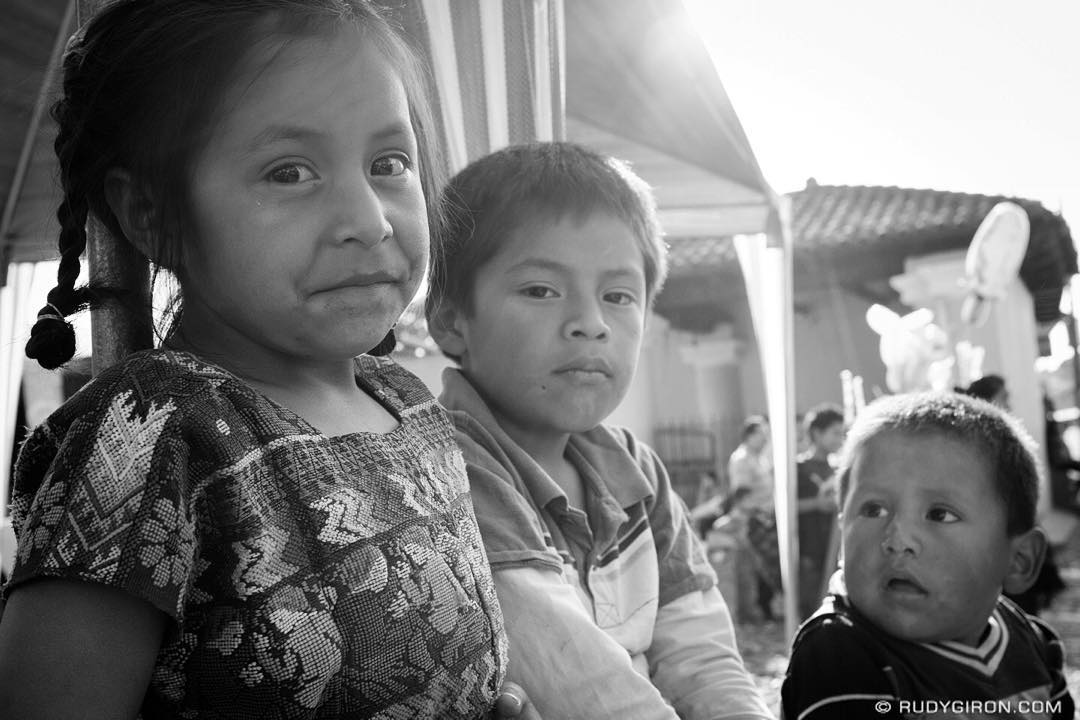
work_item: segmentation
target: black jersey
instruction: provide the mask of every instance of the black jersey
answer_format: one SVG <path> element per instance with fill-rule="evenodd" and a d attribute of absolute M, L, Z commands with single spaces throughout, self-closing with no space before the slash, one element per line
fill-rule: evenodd
<path fill-rule="evenodd" d="M 794 641 L 787 674 L 782 687 L 782 717 L 788 720 L 810 720 L 856 718 L 971 718 L 1073 719 L 1075 708 L 1064 679 L 1064 651 L 1058 635 L 1041 620 L 1027 615 L 1008 599 L 1001 598 L 994 609 L 982 640 L 976 648 L 956 642 L 926 643 L 909 642 L 885 634 L 854 609 L 843 595 L 828 595 L 819 611 L 800 627 Z"/>

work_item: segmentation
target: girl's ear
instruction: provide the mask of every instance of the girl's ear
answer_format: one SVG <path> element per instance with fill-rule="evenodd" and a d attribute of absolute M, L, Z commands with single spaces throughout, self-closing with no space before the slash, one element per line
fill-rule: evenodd
<path fill-rule="evenodd" d="M 1038 527 L 1034 528 L 1011 539 L 1011 559 L 1008 572 L 1003 583 L 1003 588 L 1006 593 L 1017 594 L 1024 592 L 1036 581 L 1043 564 L 1047 549 L 1047 539 L 1042 529 Z"/>
<path fill-rule="evenodd" d="M 465 354 L 467 349 L 464 335 L 462 331 L 462 314 L 452 302 L 444 301 L 439 304 L 438 309 L 428 317 L 428 329 L 432 337 L 444 353 L 449 356 L 460 360 Z"/>
<path fill-rule="evenodd" d="M 106 172 L 104 189 L 106 200 L 128 241 L 147 257 L 157 263 L 158 245 L 155 239 L 156 209 L 148 193 L 137 183 L 128 171 L 118 168 L 111 168 Z"/>

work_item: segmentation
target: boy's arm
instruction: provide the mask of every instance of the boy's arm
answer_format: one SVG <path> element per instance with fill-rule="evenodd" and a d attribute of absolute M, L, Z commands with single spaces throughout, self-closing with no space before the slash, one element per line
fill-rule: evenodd
<path fill-rule="evenodd" d="M 674 492 L 664 466 L 652 451 L 626 434 L 629 448 L 656 490 L 649 511 L 649 521 L 655 537 L 660 573 L 660 602 L 651 645 L 646 653 L 653 682 L 685 720 L 711 720 L 719 718 L 758 720 L 773 717 L 738 653 L 731 617 L 725 602 L 715 586 L 715 574 L 708 562 L 703 545 L 692 530 L 684 504 Z"/>
<path fill-rule="evenodd" d="M 508 680 L 521 684 L 542 718 L 557 720 L 623 718 L 631 720 L 678 720 L 674 711 L 649 680 L 633 668 L 629 653 L 597 625 L 562 572 L 563 563 L 511 464 L 473 427 L 474 436 L 460 430 L 467 420 L 460 417 L 457 437 L 465 458 L 473 503 L 504 620 L 509 646 Z"/>
<path fill-rule="evenodd" d="M 737 649 L 733 625 L 726 605 L 716 588 L 703 591 L 695 591 L 682 596 L 661 607 L 655 624 L 653 641 L 647 653 L 653 681 L 665 696 L 671 700 L 681 718 L 688 720 L 720 719 L 757 720 L 773 718 L 753 679 L 746 669 Z"/>
<path fill-rule="evenodd" d="M 781 691 L 782 708 L 781 717 L 785 720 L 827 720 L 840 717 L 865 718 L 901 718 L 896 691 L 879 662 L 863 640 L 863 635 L 844 618 L 833 617 L 819 620 L 802 630 L 796 638 Z"/>
<path fill-rule="evenodd" d="M 525 688 L 542 718 L 583 719 L 602 718 L 676 720 L 676 713 L 664 700 L 652 682 L 634 669 L 627 651 L 595 624 L 581 603 L 574 588 L 558 572 L 529 566 L 495 566 L 493 576 L 509 639 L 510 657 L 507 678 Z"/>

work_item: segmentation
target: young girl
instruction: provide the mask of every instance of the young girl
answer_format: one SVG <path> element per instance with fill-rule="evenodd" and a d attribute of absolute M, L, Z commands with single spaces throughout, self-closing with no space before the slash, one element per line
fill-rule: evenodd
<path fill-rule="evenodd" d="M 27 353 L 49 368 L 65 363 L 74 350 L 66 317 L 95 298 L 75 287 L 88 213 L 179 279 L 184 305 L 161 348 L 133 354 L 95 379 L 34 432 L 22 448 L 15 476 L 12 512 L 20 546 L 0 630 L 0 717 L 347 718 L 484 717 L 496 698 L 507 658 L 502 622 L 467 492 L 465 471 L 446 416 L 417 379 L 388 360 L 357 356 L 378 346 L 417 290 L 428 257 L 429 227 L 438 228 L 430 118 L 416 61 L 387 21 L 362 0 L 123 0 L 108 4 L 71 42 L 64 63 L 63 95 L 54 109 L 62 185 L 59 281 L 36 323 Z"/>

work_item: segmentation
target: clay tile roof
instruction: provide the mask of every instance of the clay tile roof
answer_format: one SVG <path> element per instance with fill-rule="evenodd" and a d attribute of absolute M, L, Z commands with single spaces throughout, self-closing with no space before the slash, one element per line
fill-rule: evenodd
<path fill-rule="evenodd" d="M 1077 270 L 1077 254 L 1067 225 L 1061 216 L 1049 211 L 1037 202 L 1013 198 L 923 189 L 871 186 L 819 186 L 812 182 L 803 190 L 791 194 L 796 274 L 829 261 L 843 278 L 843 267 L 858 268 L 856 276 L 863 280 L 882 279 L 902 271 L 903 259 L 907 257 L 966 248 L 983 218 L 996 203 L 1008 199 L 1026 209 L 1031 223 L 1031 238 L 1019 275 L 1034 297 L 1037 320 L 1046 321 L 1057 319 L 1061 290 Z M 671 277 L 699 274 L 709 268 L 727 270 L 738 262 L 730 238 L 669 238 Z"/>

